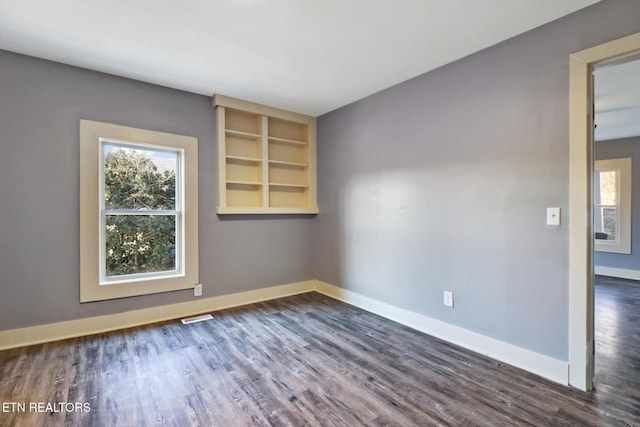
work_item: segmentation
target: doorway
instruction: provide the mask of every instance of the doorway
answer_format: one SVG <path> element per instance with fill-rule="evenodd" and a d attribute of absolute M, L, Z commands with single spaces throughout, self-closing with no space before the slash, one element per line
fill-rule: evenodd
<path fill-rule="evenodd" d="M 593 386 L 594 370 L 594 296 L 593 187 L 593 141 L 594 135 L 593 106 L 593 71 L 597 67 L 624 62 L 640 55 L 640 33 L 639 33 L 575 53 L 570 56 L 570 212 L 569 333 L 569 384 L 583 390 L 591 390 Z"/>
<path fill-rule="evenodd" d="M 594 192 L 593 196 L 594 258 L 594 337 L 595 341 L 594 370 L 594 385 L 600 400 L 609 397 L 620 402 L 637 402 L 640 398 L 640 370 L 634 368 L 640 361 L 638 354 L 640 343 L 637 326 L 640 316 L 636 308 L 640 301 L 640 241 L 633 242 L 633 233 L 638 233 L 640 223 L 633 218 L 640 212 L 638 192 L 640 180 L 640 90 L 640 59 L 636 57 L 619 63 L 594 68 Z"/>

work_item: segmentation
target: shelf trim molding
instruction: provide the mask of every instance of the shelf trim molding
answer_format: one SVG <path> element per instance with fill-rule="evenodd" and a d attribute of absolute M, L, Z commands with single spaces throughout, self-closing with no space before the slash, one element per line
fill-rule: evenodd
<path fill-rule="evenodd" d="M 226 205 L 227 195 L 227 185 L 221 185 L 219 184 L 226 181 L 226 133 L 225 106 L 219 106 L 216 110 L 215 118 L 216 117 L 217 142 L 218 166 L 218 206 L 222 206 Z"/>
<path fill-rule="evenodd" d="M 305 115 L 281 109 L 247 101 L 219 94 L 214 94 L 212 100 L 213 107 L 221 106 L 261 115 L 280 118 L 290 121 L 307 124 L 311 121 L 316 121 L 315 117 Z"/>
<path fill-rule="evenodd" d="M 267 214 L 271 215 L 272 214 L 278 215 L 285 214 L 296 214 L 313 215 L 318 214 L 319 211 L 317 207 L 311 208 L 288 208 L 271 207 L 267 208 L 257 207 L 238 207 L 229 206 L 225 207 L 218 207 L 216 211 L 217 214 L 253 214 L 258 215 Z"/>
<path fill-rule="evenodd" d="M 269 149 L 267 136 L 268 134 L 268 116 L 264 115 L 262 117 L 262 126 L 261 128 L 263 132 L 261 141 L 262 145 L 262 157 L 263 161 L 262 174 L 262 183 L 269 183 L 269 168 L 263 165 L 268 165 L 269 155 Z M 270 204 L 270 196 L 269 191 L 263 191 L 263 206 L 267 208 Z"/>

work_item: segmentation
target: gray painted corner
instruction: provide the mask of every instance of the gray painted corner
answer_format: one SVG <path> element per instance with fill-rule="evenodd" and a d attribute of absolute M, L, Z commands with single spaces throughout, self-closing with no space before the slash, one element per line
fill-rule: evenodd
<path fill-rule="evenodd" d="M 568 138 L 569 54 L 640 30 L 640 2 L 611 0 L 603 2 L 320 117 L 318 127 L 319 204 L 322 210 L 315 223 L 315 278 L 561 360 L 568 360 L 568 267 L 569 142 Z M 554 227 L 545 224 L 547 207 L 562 207 L 562 226 Z M 455 309 L 443 307 L 443 290 L 454 292 Z"/>
<path fill-rule="evenodd" d="M 199 155 L 199 211 L 200 279 L 203 284 L 203 296 L 208 297 L 312 279 L 312 217 L 255 218 L 239 221 L 224 221 L 215 214 L 217 189 L 215 118 L 210 98 L 50 62 L 0 50 L 0 145 L 3 154 L 0 158 L 0 279 L 2 287 L 0 302 L 0 330 L 10 329 L 181 302 L 195 299 L 191 290 L 99 302 L 79 304 L 79 119 L 87 119 L 198 137 Z"/>

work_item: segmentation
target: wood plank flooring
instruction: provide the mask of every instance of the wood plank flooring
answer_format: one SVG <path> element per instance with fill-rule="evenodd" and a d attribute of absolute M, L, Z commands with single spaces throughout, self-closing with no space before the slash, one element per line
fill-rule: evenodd
<path fill-rule="evenodd" d="M 635 424 L 640 425 L 637 417 L 640 417 L 640 282 L 603 276 L 596 276 L 595 297 L 595 342 L 596 346 L 595 369 L 595 385 L 598 404 L 612 412 L 636 414 Z"/>
<path fill-rule="evenodd" d="M 187 325 L 171 322 L 0 352 L 0 402 L 26 402 L 26 411 L 0 412 L 0 426 L 331 426 L 532 425 L 539 426 L 640 425 L 637 359 L 615 360 L 628 375 L 608 374 L 609 359 L 599 359 L 598 392 L 584 393 L 545 380 L 316 293 L 310 293 L 214 313 L 214 320 Z M 29 412 L 29 402 L 70 402 L 89 403 L 90 411 Z M 618 393 L 621 381 L 629 386 Z M 613 339 L 607 330 L 603 336 Z"/>

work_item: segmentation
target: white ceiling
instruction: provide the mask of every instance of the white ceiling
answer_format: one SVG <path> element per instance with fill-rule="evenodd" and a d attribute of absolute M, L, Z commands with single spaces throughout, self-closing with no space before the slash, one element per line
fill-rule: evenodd
<path fill-rule="evenodd" d="M 625 63 L 594 70 L 595 82 L 594 88 L 595 100 L 595 121 L 597 125 L 594 136 L 596 141 L 630 137 L 640 135 L 640 59 Z"/>
<path fill-rule="evenodd" d="M 213 0 L 0 0 L 0 48 L 69 64 L 206 95 L 219 93 L 316 116 L 443 65 L 594 3 L 598 0 Z"/>

